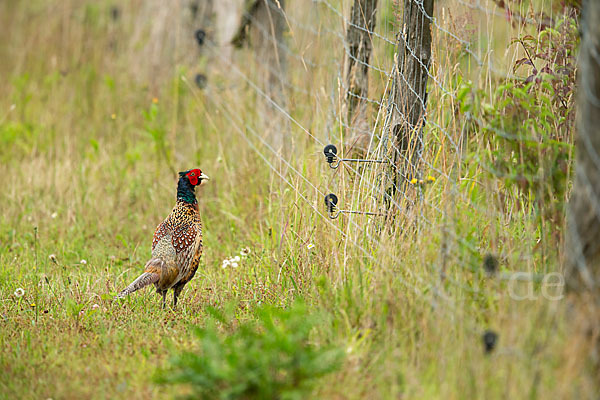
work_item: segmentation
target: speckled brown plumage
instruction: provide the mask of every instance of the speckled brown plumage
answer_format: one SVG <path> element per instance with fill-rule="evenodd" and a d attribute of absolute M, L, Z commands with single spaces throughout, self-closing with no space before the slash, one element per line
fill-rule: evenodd
<path fill-rule="evenodd" d="M 202 229 L 198 206 L 193 188 L 209 178 L 197 169 L 181 172 L 177 193 L 177 202 L 171 213 L 157 227 L 154 234 L 152 246 L 152 257 L 146 264 L 143 274 L 116 296 L 120 298 L 136 291 L 150 284 L 154 284 L 158 293 L 162 294 L 164 308 L 166 295 L 169 288 L 174 290 L 174 301 L 172 305 L 176 306 L 178 297 L 184 287 L 194 276 L 197 270 L 202 252 Z"/>

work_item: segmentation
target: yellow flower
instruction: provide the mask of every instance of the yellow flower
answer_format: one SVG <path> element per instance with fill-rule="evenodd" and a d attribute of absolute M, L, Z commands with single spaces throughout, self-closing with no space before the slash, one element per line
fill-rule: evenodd
<path fill-rule="evenodd" d="M 419 181 L 415 178 L 412 178 L 410 181 L 410 183 L 414 185 L 415 184 Z"/>
<path fill-rule="evenodd" d="M 154 97 L 152 100 L 153 105 L 154 104 L 158 104 L 158 98 Z"/>
<path fill-rule="evenodd" d="M 435 182 L 436 180 L 436 178 L 432 176 L 428 176 L 427 179 L 428 182 Z"/>
<path fill-rule="evenodd" d="M 116 119 L 116 114 L 114 113 L 112 114 L 111 115 L 111 119 L 114 120 Z"/>
<path fill-rule="evenodd" d="M 35 303 L 31 303 L 30 305 L 33 309 L 34 307 L 35 309 L 36 305 Z"/>

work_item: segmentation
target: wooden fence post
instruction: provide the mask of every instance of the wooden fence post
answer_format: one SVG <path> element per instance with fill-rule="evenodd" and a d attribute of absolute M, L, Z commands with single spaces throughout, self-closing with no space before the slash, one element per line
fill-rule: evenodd
<path fill-rule="evenodd" d="M 364 151 L 368 145 L 370 137 L 367 119 L 367 104 L 364 99 L 368 97 L 368 83 L 369 63 L 372 51 L 372 41 L 371 32 L 375 30 L 377 7 L 377 0 L 354 0 L 346 36 L 347 52 L 345 59 L 345 65 L 346 103 L 347 111 L 346 118 L 347 124 L 350 128 L 348 144 Z"/>
<path fill-rule="evenodd" d="M 590 376 L 584 376 L 595 388 L 600 389 L 600 205 L 600 12 L 600 1 L 584 0 L 581 25 L 582 39 L 579 58 L 579 69 L 576 154 L 574 184 L 568 208 L 565 254 L 565 274 L 566 282 L 577 312 L 569 316 L 573 320 L 568 324 L 575 327 L 577 345 L 585 351 L 579 365 L 590 364 L 594 366 Z"/>
<path fill-rule="evenodd" d="M 431 59 L 432 34 L 431 29 L 431 20 L 433 16 L 434 0 L 404 0 L 403 18 L 398 35 L 397 46 L 397 57 L 392 97 L 394 108 L 391 126 L 395 149 L 394 154 L 394 161 L 395 167 L 393 192 L 398 191 L 404 192 L 406 188 L 406 182 L 419 177 L 419 163 L 423 150 L 423 129 L 425 122 L 427 98 L 427 84 Z"/>

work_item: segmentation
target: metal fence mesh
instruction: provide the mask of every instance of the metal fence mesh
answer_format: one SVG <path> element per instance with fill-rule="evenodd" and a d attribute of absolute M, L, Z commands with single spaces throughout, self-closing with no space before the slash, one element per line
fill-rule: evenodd
<path fill-rule="evenodd" d="M 546 273 L 556 271 L 562 232 L 562 221 L 544 217 L 545 201 L 564 200 L 548 198 L 543 189 L 519 186 L 519 180 L 538 179 L 493 164 L 501 140 L 545 142 L 534 133 L 527 138 L 481 119 L 488 114 L 472 107 L 506 108 L 494 97 L 498 87 L 511 83 L 524 84 L 528 74 L 514 65 L 525 53 L 514 39 L 541 33 L 544 21 L 560 21 L 556 8 L 549 7 L 544 14 L 524 5 L 511 10 L 504 2 L 451 0 L 436 2 L 432 14 L 426 10 L 426 1 L 378 1 L 374 31 L 350 20 L 352 1 L 315 0 L 289 4 L 266 0 L 271 17 L 285 20 L 284 40 L 273 41 L 273 26 L 246 12 L 246 16 L 260 36 L 264 35 L 280 62 L 271 65 L 248 52 L 240 53 L 233 61 L 223 60 L 234 78 L 255 94 L 255 107 L 265 107 L 265 121 L 249 121 L 219 100 L 219 93 L 229 88 L 213 84 L 208 89 L 215 106 L 231 119 L 232 126 L 289 188 L 296 191 L 305 208 L 315 215 L 316 221 L 366 259 L 376 259 L 384 267 L 402 270 L 397 279 L 406 279 L 406 286 L 434 304 L 442 296 L 450 306 L 455 301 L 445 295 L 449 287 L 476 297 L 481 289 L 473 280 L 480 272 L 501 268 L 500 280 L 540 281 Z M 416 240 L 433 247 L 438 254 L 435 262 L 424 261 L 437 281 L 425 282 L 400 266 L 418 262 L 404 257 L 402 243 Z M 404 3 L 410 4 L 422 20 L 419 27 L 432 31 L 431 56 L 424 62 L 419 47 L 423 43 L 411 41 Z M 368 91 L 361 94 L 347 85 L 347 59 L 368 70 Z M 349 27 L 368 35 L 372 50 L 368 62 L 357 57 L 348 44 Z M 426 73 L 426 87 L 415 87 L 415 72 L 404 69 L 406 58 L 416 60 L 416 66 Z M 360 122 L 347 117 L 350 97 L 365 111 Z M 329 164 L 322 150 L 333 143 L 338 151 Z M 323 198 L 331 193 L 338 197 L 337 205 L 328 209 Z M 367 145 L 361 150 L 352 139 L 357 135 L 367 135 Z M 307 174 L 302 162 L 307 157 L 319 174 Z M 212 43 L 211 56 L 222 60 L 222 49 Z M 481 106 L 468 100 L 482 92 Z M 519 162 L 518 152 L 511 156 L 516 166 Z M 405 132 L 405 141 L 399 140 L 398 130 Z M 406 98 L 418 99 L 408 105 Z M 564 145 L 570 146 L 571 136 Z"/>

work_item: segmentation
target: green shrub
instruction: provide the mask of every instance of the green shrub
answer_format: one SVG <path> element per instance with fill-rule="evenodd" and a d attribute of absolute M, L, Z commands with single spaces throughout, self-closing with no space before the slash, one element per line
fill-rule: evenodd
<path fill-rule="evenodd" d="M 552 222 L 555 227 L 560 226 L 568 191 L 568 177 L 571 172 L 573 140 L 575 129 L 575 114 L 576 50 L 579 40 L 577 30 L 578 11 L 573 8 L 567 7 L 553 19 L 541 14 L 536 16 L 537 35 L 525 34 L 513 40 L 513 45 L 519 46 L 525 56 L 514 62 L 513 71 L 520 75 L 506 79 L 489 96 L 485 90 L 474 90 L 470 82 L 464 82 L 458 94 L 461 112 L 472 122 L 468 132 L 479 139 L 484 138 L 486 157 L 480 157 L 484 167 L 494 176 L 502 180 L 509 193 L 518 193 L 523 199 L 533 202 L 542 218 Z"/>
<path fill-rule="evenodd" d="M 256 310 L 254 320 L 242 323 L 228 335 L 221 335 L 217 328 L 217 321 L 231 328 L 228 318 L 214 309 L 209 310 L 213 317 L 204 328 L 196 328 L 199 351 L 186 351 L 173 357 L 169 368 L 161 372 L 158 377 L 158 383 L 181 384 L 189 386 L 193 391 L 189 398 L 212 399 L 302 399 L 309 395 L 317 379 L 339 368 L 344 354 L 340 349 L 332 346 L 318 347 L 309 343 L 309 334 L 321 319 L 316 314 L 309 314 L 307 307 L 301 303 L 296 303 L 289 309 L 279 309 L 274 307 L 264 306 Z"/>

